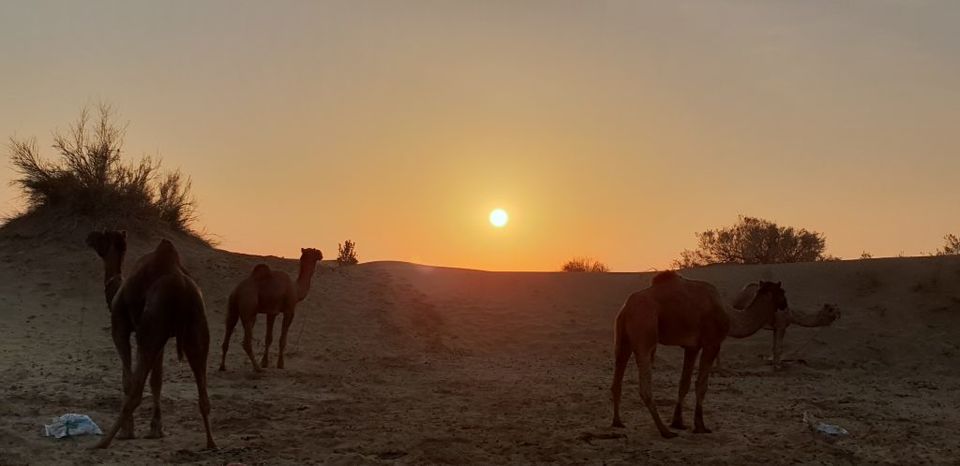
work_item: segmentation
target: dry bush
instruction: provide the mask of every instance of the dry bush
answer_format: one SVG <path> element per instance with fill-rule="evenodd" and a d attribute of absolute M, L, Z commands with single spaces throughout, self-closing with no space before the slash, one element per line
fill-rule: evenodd
<path fill-rule="evenodd" d="M 825 237 L 821 233 L 790 227 L 782 227 L 773 222 L 757 218 L 740 216 L 737 224 L 695 234 L 698 238 L 698 248 L 694 250 L 686 250 L 681 253 L 681 257 L 674 262 L 675 268 L 685 268 L 716 264 L 767 264 L 805 262 L 821 260 L 840 260 L 838 258 L 824 254 L 826 243 Z"/>
<path fill-rule="evenodd" d="M 609 272 L 609 267 L 605 264 L 587 257 L 575 257 L 562 265 L 562 271 L 567 272 Z"/>
<path fill-rule="evenodd" d="M 19 176 L 12 182 L 24 192 L 28 213 L 49 209 L 92 217 L 121 217 L 158 222 L 176 230 L 192 234 L 191 224 L 195 219 L 195 205 L 190 193 L 191 181 L 178 170 L 161 174 L 161 163 L 148 157 L 128 162 L 121 158 L 126 127 L 115 122 L 112 107 L 100 103 L 93 118 L 87 108 L 83 109 L 79 117 L 66 133 L 55 132 L 52 148 L 59 154 L 55 161 L 42 159 L 35 138 L 21 139 L 11 137 L 9 145 L 11 162 Z"/>
<path fill-rule="evenodd" d="M 347 239 L 343 244 L 338 244 L 338 250 L 339 252 L 337 260 L 340 265 L 355 265 L 359 263 L 356 253 L 356 242 Z"/>

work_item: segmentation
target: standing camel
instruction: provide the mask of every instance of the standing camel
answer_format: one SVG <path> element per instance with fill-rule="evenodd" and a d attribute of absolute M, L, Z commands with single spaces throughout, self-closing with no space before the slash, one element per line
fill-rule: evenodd
<path fill-rule="evenodd" d="M 178 357 L 182 360 L 185 353 L 192 370 L 198 390 L 199 406 L 205 430 L 208 448 L 216 448 L 209 425 L 209 401 L 207 393 L 206 366 L 209 344 L 209 333 L 205 315 L 202 293 L 196 284 L 183 270 L 178 252 L 172 243 L 164 238 L 154 250 L 140 259 L 133 274 L 125 281 L 121 277 L 122 262 L 126 248 L 126 236 L 124 232 L 104 231 L 89 234 L 87 242 L 105 262 L 105 293 L 110 304 L 112 337 L 121 359 L 124 399 L 119 417 L 96 447 L 107 448 L 119 430 L 121 438 L 134 438 L 133 413 L 141 402 L 146 379 L 149 373 L 154 405 L 149 438 L 163 437 L 160 406 L 164 346 L 169 338 L 175 338 Z M 133 331 L 137 335 L 137 366 L 131 370 L 131 354 L 130 335 Z"/>
<path fill-rule="evenodd" d="M 269 350 L 272 340 L 274 321 L 278 314 L 283 314 L 277 368 L 284 369 L 284 355 L 289 327 L 293 321 L 296 305 L 307 296 L 317 264 L 322 258 L 321 251 L 311 248 L 302 248 L 296 284 L 285 271 L 271 271 L 265 263 L 256 265 L 249 276 L 240 282 L 229 297 L 225 334 L 222 344 L 222 356 L 219 371 L 226 371 L 225 361 L 232 333 L 238 321 L 241 321 L 244 329 L 243 348 L 257 372 L 269 366 Z M 252 334 L 257 314 L 266 314 L 267 318 L 264 351 L 260 365 L 257 364 L 253 351 Z"/>
<path fill-rule="evenodd" d="M 729 310 L 724 304 L 717 289 L 707 282 L 686 279 L 674 272 L 662 272 L 654 276 L 650 287 L 630 295 L 617 316 L 615 324 L 615 371 L 611 389 L 614 413 L 612 426 L 624 427 L 620 417 L 620 406 L 622 379 L 631 354 L 635 356 L 639 374 L 639 388 L 641 397 L 657 428 L 663 438 L 674 438 L 677 434 L 667 429 L 660 418 L 652 397 L 651 367 L 658 344 L 683 347 L 685 351 L 678 398 L 671 425 L 674 429 L 686 429 L 682 417 L 683 403 L 690 386 L 694 363 L 701 350 L 699 370 L 696 383 L 695 434 L 712 432 L 704 425 L 702 404 L 706 394 L 710 370 L 726 336 L 744 338 L 755 333 L 772 319 L 776 310 L 788 308 L 787 299 L 780 283 L 760 282 L 756 295 L 750 304 L 742 311 Z"/>
<path fill-rule="evenodd" d="M 804 312 L 792 307 L 781 312 L 776 312 L 772 321 L 765 324 L 763 328 L 773 331 L 772 362 L 775 368 L 779 368 L 782 362 L 781 358 L 786 328 L 793 324 L 803 327 L 822 327 L 830 325 L 840 317 L 840 310 L 832 304 L 824 304 L 816 313 Z M 743 310 L 749 303 L 753 301 L 759 289 L 760 284 L 755 282 L 746 285 L 736 297 L 733 302 L 733 309 Z"/>

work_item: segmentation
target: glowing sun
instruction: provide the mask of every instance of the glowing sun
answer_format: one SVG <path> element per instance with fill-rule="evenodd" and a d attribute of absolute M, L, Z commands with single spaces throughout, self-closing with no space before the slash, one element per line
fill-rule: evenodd
<path fill-rule="evenodd" d="M 490 212 L 489 219 L 490 223 L 495 227 L 499 228 L 503 227 L 508 223 L 509 217 L 506 211 L 502 209 L 498 208 Z"/>

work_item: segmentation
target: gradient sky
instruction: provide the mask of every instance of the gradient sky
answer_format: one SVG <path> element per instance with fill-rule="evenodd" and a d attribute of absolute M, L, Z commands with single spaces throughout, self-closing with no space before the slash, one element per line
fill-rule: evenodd
<path fill-rule="evenodd" d="M 0 9 L 0 136 L 37 136 L 47 156 L 51 130 L 68 126 L 83 105 L 107 100 L 128 120 L 127 155 L 161 154 L 167 167 L 178 166 L 192 176 L 202 223 L 229 250 L 294 257 L 301 247 L 319 247 L 331 258 L 344 238 L 356 240 L 361 261 L 389 259 L 497 270 L 556 270 L 567 257 L 588 254 L 622 271 L 667 267 L 682 249 L 695 246 L 694 232 L 733 223 L 741 213 L 826 233 L 829 253 L 851 259 L 866 250 L 877 256 L 930 252 L 942 245 L 943 234 L 960 230 L 960 2 L 947 0 L 599 2 L 309 1 L 265 2 L 217 1 L 2 1 Z M 7 183 L 15 175 L 6 163 L 0 171 L 0 194 L 6 214 L 18 209 L 17 194 Z M 511 223 L 501 231 L 489 227 L 486 215 L 496 206 L 511 212 Z"/>

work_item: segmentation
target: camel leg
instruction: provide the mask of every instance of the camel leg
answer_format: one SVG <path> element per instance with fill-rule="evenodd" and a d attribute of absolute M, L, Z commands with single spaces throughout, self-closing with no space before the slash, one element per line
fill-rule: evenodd
<path fill-rule="evenodd" d="M 706 394 L 712 365 L 719 351 L 719 347 L 712 347 L 714 348 L 705 347 L 701 356 L 699 365 L 698 376 L 696 383 L 696 395 L 695 424 L 694 433 L 709 433 L 713 432 L 704 425 L 703 416 L 703 408 L 702 404 Z"/>
<path fill-rule="evenodd" d="M 132 380 L 130 330 L 129 324 L 124 317 L 117 313 L 112 315 L 111 332 L 114 343 L 121 360 L 122 370 L 122 385 L 124 400 L 129 396 Z M 135 438 L 134 425 L 132 417 L 122 423 L 119 439 L 130 439 Z"/>
<path fill-rule="evenodd" d="M 629 343 L 624 336 L 617 335 L 615 349 L 615 368 L 611 391 L 614 415 L 612 423 L 612 427 L 625 427 L 620 417 L 620 406 L 622 390 L 622 381 L 631 353 L 631 349 Z"/>
<path fill-rule="evenodd" d="M 779 329 L 774 329 L 772 353 L 773 365 L 775 369 L 779 369 L 782 364 L 781 356 L 782 356 L 783 345 L 783 341 L 785 334 L 785 328 L 777 328 Z"/>
<path fill-rule="evenodd" d="M 141 402 L 146 382 L 147 376 L 158 359 L 158 352 L 155 350 L 151 351 L 140 346 L 138 349 L 139 356 L 137 366 L 132 375 L 129 393 L 125 396 L 121 411 L 120 416 L 115 422 L 98 444 L 94 448 L 107 448 L 122 426 L 126 421 L 131 419 L 134 412 Z"/>
<path fill-rule="evenodd" d="M 261 361 L 261 368 L 269 368 L 269 349 L 272 343 L 273 335 L 273 330 L 274 324 L 277 314 L 267 314 L 266 325 L 266 330 L 264 342 L 264 352 Z"/>
<path fill-rule="evenodd" d="M 183 349 L 192 370 L 198 390 L 198 403 L 206 435 L 206 447 L 210 449 L 217 448 L 213 438 L 209 420 L 210 404 L 207 389 L 207 378 L 206 367 L 209 348 L 209 333 L 205 321 L 201 324 L 191 329 L 183 342 Z"/>
<path fill-rule="evenodd" d="M 225 325 L 225 333 L 222 345 L 222 352 L 221 363 L 219 369 L 221 371 L 226 371 L 225 361 L 229 346 L 232 334 L 240 316 L 238 310 L 228 308 L 228 313 Z"/>
<path fill-rule="evenodd" d="M 283 317 L 281 333 L 279 345 L 279 354 L 277 366 L 280 370 L 284 368 L 284 357 L 288 334 L 288 331 L 292 323 L 294 315 L 294 310 L 292 309 L 284 313 Z"/>
<path fill-rule="evenodd" d="M 243 348 L 247 355 L 256 373 L 262 370 L 257 363 L 253 352 L 252 339 L 253 327 L 256 320 L 256 314 L 254 313 L 247 317 L 241 311 L 241 321 L 244 329 Z"/>
<path fill-rule="evenodd" d="M 150 426 L 151 428 L 147 438 L 161 438 L 164 436 L 162 427 L 161 410 L 160 404 L 163 372 L 163 350 L 161 350 L 156 363 L 150 373 L 150 384 L 153 401 L 153 413 Z"/>
<path fill-rule="evenodd" d="M 677 434 L 669 430 L 663 423 L 658 413 L 652 396 L 651 363 L 651 357 L 652 349 L 649 348 L 645 349 L 635 347 L 634 352 L 639 374 L 639 388 L 641 397 L 662 437 L 669 439 L 677 436 Z"/>
<path fill-rule="evenodd" d="M 689 390 L 692 376 L 693 368 L 700 349 L 695 347 L 685 348 L 684 361 L 679 387 L 678 400 L 674 412 L 671 427 L 677 429 L 686 429 L 682 419 L 682 412 L 685 398 Z"/>

